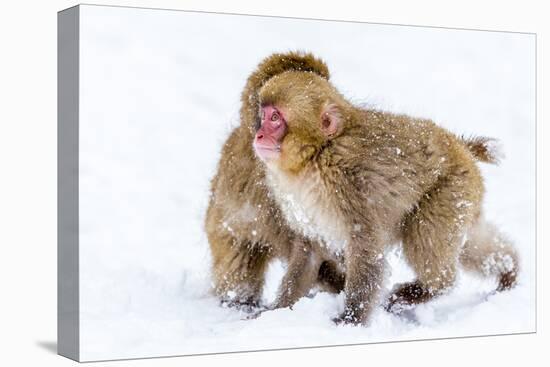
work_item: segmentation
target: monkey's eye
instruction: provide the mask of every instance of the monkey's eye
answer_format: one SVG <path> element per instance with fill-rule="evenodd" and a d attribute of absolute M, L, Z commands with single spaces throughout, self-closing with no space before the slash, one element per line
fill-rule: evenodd
<path fill-rule="evenodd" d="M 278 121 L 280 118 L 280 116 L 278 112 L 274 111 L 271 117 L 271 121 Z"/>

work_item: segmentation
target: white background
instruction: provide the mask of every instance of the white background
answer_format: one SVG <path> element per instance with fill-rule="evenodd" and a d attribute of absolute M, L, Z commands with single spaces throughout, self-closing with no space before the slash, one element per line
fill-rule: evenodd
<path fill-rule="evenodd" d="M 2 179 L 0 189 L 2 261 L 2 302 L 1 317 L 3 357 L 9 365 L 26 364 L 38 361 L 63 364 L 70 364 L 43 347 L 55 341 L 56 237 L 56 136 L 56 96 L 55 92 L 56 76 L 56 11 L 74 4 L 69 2 L 51 1 L 48 5 L 24 3 L 17 9 L 2 9 L 1 34 L 2 54 L 0 72 L 2 106 L 0 110 L 0 121 L 3 130 L 0 136 Z M 344 6 L 345 2 L 318 7 L 314 10 L 291 3 L 261 8 L 260 4 L 248 5 L 233 2 L 229 5 L 210 1 L 206 3 L 158 1 L 154 2 L 134 1 L 117 4 L 275 15 L 302 16 L 330 19 L 349 19 L 367 21 L 539 32 L 539 68 L 545 51 L 540 45 L 547 31 L 543 26 L 543 11 L 523 4 L 508 7 L 500 3 L 473 4 L 463 1 L 454 6 L 415 2 L 414 8 L 407 8 L 407 4 L 382 3 Z M 131 364 L 168 365 L 186 363 L 198 364 L 289 363 L 294 358 L 312 362 L 332 362 L 387 363 L 388 359 L 393 364 L 410 363 L 417 355 L 423 364 L 439 364 L 441 358 L 453 357 L 445 363 L 451 365 L 464 363 L 519 364 L 540 348 L 545 328 L 540 326 L 538 335 L 512 336 L 508 337 L 375 345 L 354 347 L 197 357 L 182 359 L 135 361 Z M 542 139 L 543 116 L 539 110 L 538 138 Z M 539 271 L 544 252 L 541 246 L 543 239 L 539 237 Z M 539 303 L 543 300 L 541 280 L 539 284 Z M 539 211 L 539 229 L 543 231 L 542 216 Z M 539 156 L 539 181 L 543 159 Z M 544 315 L 539 314 L 539 324 L 544 322 Z M 538 98 L 542 99 L 540 82 Z M 539 204 L 543 197 L 539 191 Z"/>
<path fill-rule="evenodd" d="M 534 331 L 534 243 L 535 37 L 526 34 L 303 20 L 99 6 L 80 7 L 79 191 L 80 359 L 85 361 L 230 351 L 267 349 L 526 332 Z M 343 310 L 343 297 L 320 292 L 311 298 L 301 298 L 292 309 L 273 310 L 254 320 L 244 320 L 241 311 L 219 307 L 219 300 L 211 294 L 210 254 L 203 223 L 209 195 L 209 181 L 214 174 L 221 146 L 231 128 L 238 123 L 239 95 L 246 78 L 261 59 L 272 52 L 304 48 L 324 58 L 331 71 L 331 82 L 351 100 L 386 110 L 430 118 L 454 133 L 487 135 L 498 138 L 506 157 L 499 166 L 480 165 L 485 178 L 484 214 L 513 241 L 521 259 L 519 285 L 512 291 L 489 296 L 496 285 L 461 271 L 453 292 L 416 308 L 408 317 L 396 317 L 377 307 L 367 328 L 337 327 L 330 320 Z M 396 283 L 413 280 L 414 276 L 397 251 L 388 251 L 388 271 L 383 294 Z M 265 298 L 273 300 L 285 267 L 276 261 L 268 265 Z"/>

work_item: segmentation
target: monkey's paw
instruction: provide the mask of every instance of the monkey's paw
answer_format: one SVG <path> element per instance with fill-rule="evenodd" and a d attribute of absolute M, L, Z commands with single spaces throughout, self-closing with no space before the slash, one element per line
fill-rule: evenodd
<path fill-rule="evenodd" d="M 399 315 L 406 311 L 413 309 L 418 304 L 427 302 L 434 297 L 433 293 L 427 290 L 417 281 L 413 282 L 403 283 L 396 286 L 392 293 L 384 303 L 385 310 L 394 314 Z"/>
<path fill-rule="evenodd" d="M 221 302 L 221 306 L 225 308 L 233 308 L 239 311 L 252 314 L 253 313 L 257 312 L 257 310 L 261 308 L 259 302 L 251 301 L 229 300 L 222 300 Z"/>
<path fill-rule="evenodd" d="M 362 324 L 358 317 L 349 312 L 344 311 L 343 313 L 336 317 L 331 320 L 337 325 L 358 325 Z"/>
<path fill-rule="evenodd" d="M 383 306 L 386 311 L 396 315 L 400 315 L 406 311 L 410 310 L 414 308 L 414 305 L 412 305 L 405 300 L 393 294 L 386 301 L 383 305 Z"/>
<path fill-rule="evenodd" d="M 250 312 L 241 319 L 246 320 L 252 320 L 257 318 L 261 316 L 264 312 L 269 311 L 272 309 L 268 307 L 260 307 Z"/>

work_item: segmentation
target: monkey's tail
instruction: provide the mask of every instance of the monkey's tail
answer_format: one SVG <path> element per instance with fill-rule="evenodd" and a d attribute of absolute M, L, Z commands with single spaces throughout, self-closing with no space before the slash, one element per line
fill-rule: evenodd
<path fill-rule="evenodd" d="M 517 278 L 519 270 L 519 259 L 516 251 L 512 244 L 506 237 L 501 234 L 495 226 L 487 222 L 481 216 L 478 220 L 470 229 L 467 234 L 467 239 L 463 247 L 459 258 L 460 262 L 465 269 L 487 277 L 492 276 L 496 276 L 498 280 L 498 284 L 497 291 L 503 291 L 514 287 L 517 283 Z"/>
<path fill-rule="evenodd" d="M 498 164 L 504 156 L 500 147 L 499 143 L 496 139 L 487 137 L 477 136 L 471 136 L 469 137 L 461 136 L 460 139 L 462 142 L 474 156 L 478 160 L 482 162 L 494 164 Z"/>

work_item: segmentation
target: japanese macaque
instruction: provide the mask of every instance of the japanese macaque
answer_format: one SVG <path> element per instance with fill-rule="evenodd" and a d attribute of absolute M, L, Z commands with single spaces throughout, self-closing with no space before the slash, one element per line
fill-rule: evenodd
<path fill-rule="evenodd" d="M 343 290 L 344 280 L 336 258 L 313 241 L 290 229 L 279 207 L 274 200 L 265 183 L 265 168 L 254 153 L 252 145 L 255 133 L 259 125 L 258 92 L 265 82 L 276 75 L 291 70 L 309 72 L 328 79 L 328 69 L 323 63 L 308 54 L 291 53 L 282 55 L 277 53 L 263 61 L 249 78 L 242 94 L 241 123 L 231 134 L 223 147 L 217 173 L 211 183 L 211 196 L 206 216 L 205 226 L 211 250 L 215 293 L 227 304 L 249 311 L 257 312 L 261 299 L 267 265 L 273 258 L 280 258 L 287 262 L 287 270 L 274 303 L 267 308 L 289 307 L 316 285 L 332 293 Z"/>
<path fill-rule="evenodd" d="M 331 253 L 342 254 L 345 273 L 345 310 L 335 321 L 356 324 L 368 324 L 369 316 L 377 305 L 384 304 L 388 310 L 397 312 L 405 307 L 427 301 L 447 291 L 455 281 L 458 265 L 485 276 L 498 277 L 498 290 L 508 289 L 515 284 L 518 271 L 518 257 L 513 247 L 495 228 L 483 219 L 481 204 L 485 187 L 476 160 L 496 164 L 497 158 L 490 149 L 490 138 L 459 138 L 431 121 L 356 107 L 344 98 L 323 74 L 290 69 L 272 77 L 259 88 L 256 106 L 261 119 L 253 144 L 256 154 L 265 164 L 268 190 L 261 191 L 261 196 L 272 197 L 278 203 L 277 218 L 282 215 L 293 230 L 311 241 L 322 243 Z M 416 273 L 416 281 L 398 285 L 384 303 L 380 298 L 385 271 L 384 248 L 400 241 L 403 247 L 404 257 Z"/>

